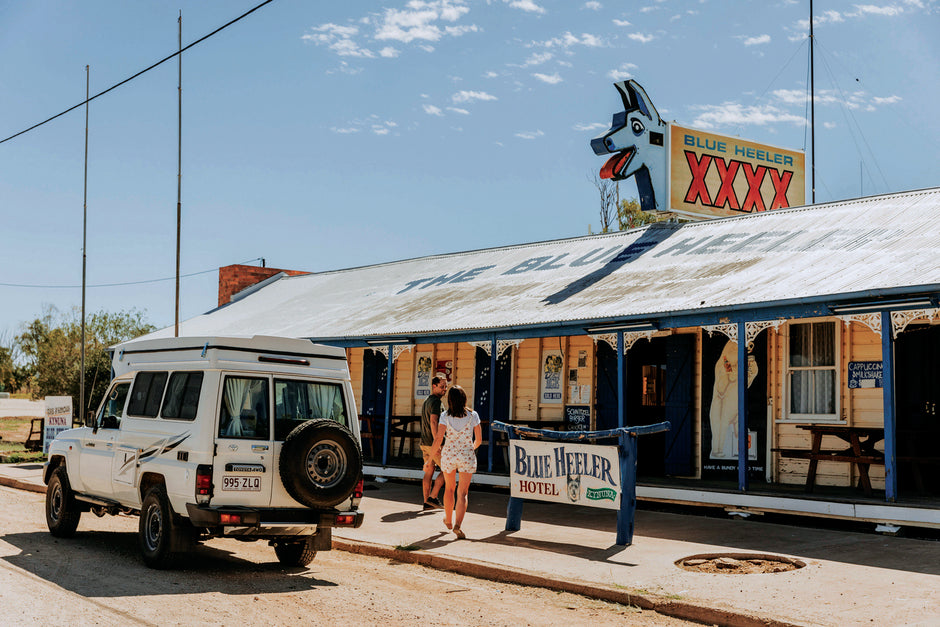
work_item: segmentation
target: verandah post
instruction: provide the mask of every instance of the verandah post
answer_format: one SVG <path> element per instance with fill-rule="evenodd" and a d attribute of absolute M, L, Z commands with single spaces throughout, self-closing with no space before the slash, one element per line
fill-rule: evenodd
<path fill-rule="evenodd" d="M 393 400 L 393 374 L 394 352 L 393 345 L 390 344 L 386 346 L 388 351 L 387 360 L 387 373 L 386 392 L 385 415 L 382 462 L 383 466 L 388 466 L 388 454 L 390 447 L 390 424 L 392 412 Z"/>
<path fill-rule="evenodd" d="M 505 529 L 507 531 L 519 531 L 521 528 L 521 522 L 524 499 L 515 497 L 510 497 L 507 508 L 507 515 Z M 513 426 L 507 426 L 507 432 L 510 442 L 519 438 Z M 510 459 L 508 464 L 512 465 L 512 459 Z M 510 444 L 509 451 L 512 452 L 512 447 Z M 511 476 L 511 467 L 510 469 L 510 478 Z"/>
<path fill-rule="evenodd" d="M 748 395 L 748 370 L 746 332 L 746 326 L 745 322 L 738 322 L 737 327 L 737 363 L 738 427 L 738 470 L 739 490 L 745 493 L 748 489 L 747 463 L 748 459 L 747 403 Z"/>
<path fill-rule="evenodd" d="M 620 546 L 631 545 L 634 531 L 634 522 L 636 502 L 636 471 L 637 449 L 637 436 L 629 432 L 620 432 L 618 451 L 620 462 L 621 499 L 620 508 L 617 515 L 617 535 L 616 544 Z"/>
<path fill-rule="evenodd" d="M 885 499 L 889 502 L 895 502 L 897 498 L 896 447 L 896 415 L 895 362 L 893 330 L 890 311 L 881 311 L 881 323 L 883 384 L 884 442 L 885 474 Z"/>

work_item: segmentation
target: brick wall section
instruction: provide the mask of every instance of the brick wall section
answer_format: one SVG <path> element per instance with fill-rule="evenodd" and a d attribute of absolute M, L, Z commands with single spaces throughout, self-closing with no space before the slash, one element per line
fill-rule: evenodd
<path fill-rule="evenodd" d="M 275 268 L 241 265 L 237 264 L 219 268 L 219 277 L 218 306 L 229 303 L 233 295 L 244 289 L 282 272 L 292 276 L 308 274 L 308 272 Z"/>

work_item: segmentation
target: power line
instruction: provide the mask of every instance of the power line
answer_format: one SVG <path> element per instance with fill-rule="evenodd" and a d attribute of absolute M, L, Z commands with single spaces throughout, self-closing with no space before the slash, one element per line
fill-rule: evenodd
<path fill-rule="evenodd" d="M 274 0 L 265 0 L 265 1 L 206 35 L 159 61 L 97 94 L 51 117 L 4 139 L 0 140 L 0 144 L 4 143 L 50 122 L 90 102 L 131 81 L 164 63 L 180 55 L 187 50 L 241 20 Z"/>
<path fill-rule="evenodd" d="M 138 285 L 175 280 L 175 276 L 173 277 L 126 282 L 90 285 L 86 286 L 92 288 L 99 288 Z M 6 283 L 0 282 L 0 287 L 28 288 L 33 289 L 76 289 L 81 287 L 81 285 L 37 285 Z M 212 269 L 200 271 L 182 275 L 181 278 L 185 278 L 209 273 L 218 271 L 217 267 Z M 249 263 L 261 260 L 263 258 L 255 258 L 240 263 L 239 265 L 245 265 Z"/>

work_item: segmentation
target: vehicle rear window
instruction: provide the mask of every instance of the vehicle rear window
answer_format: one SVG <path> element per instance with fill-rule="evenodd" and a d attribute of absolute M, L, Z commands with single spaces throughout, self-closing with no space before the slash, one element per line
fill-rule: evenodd
<path fill-rule="evenodd" d="M 127 411 L 128 415 L 135 416 L 156 417 L 159 411 L 164 389 L 167 379 L 168 372 L 141 372 L 136 376 L 131 393 L 131 397 Z"/>
<path fill-rule="evenodd" d="M 298 425 L 312 419 L 330 419 L 347 426 L 347 420 L 342 385 L 333 383 L 287 380 L 274 380 L 275 397 L 275 440 L 282 440 Z"/>
<path fill-rule="evenodd" d="M 170 377 L 161 414 L 163 418 L 186 420 L 190 421 L 195 419 L 197 409 L 199 401 L 203 378 L 203 372 L 174 372 Z"/>
<path fill-rule="evenodd" d="M 219 437 L 226 438 L 269 439 L 270 430 L 268 407 L 268 379 L 227 376 L 225 380 L 219 427 Z"/>

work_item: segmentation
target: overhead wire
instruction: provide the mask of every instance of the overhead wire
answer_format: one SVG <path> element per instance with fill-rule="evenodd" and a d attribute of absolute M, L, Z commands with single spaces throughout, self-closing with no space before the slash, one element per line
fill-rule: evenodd
<path fill-rule="evenodd" d="M 101 288 L 138 285 L 176 280 L 175 276 L 171 277 L 124 282 L 89 285 L 85 287 L 92 288 Z M 35 289 L 74 289 L 81 288 L 81 285 L 39 285 L 21 284 L 0 282 L 0 287 L 5 287 Z M 218 267 L 210 269 L 181 275 L 181 278 L 186 278 L 218 271 Z M 237 265 L 243 265 L 263 259 L 259 257 L 242 262 Z"/>
<path fill-rule="evenodd" d="M 12 135 L 0 140 L 0 145 L 42 126 L 74 110 L 79 108 L 96 99 L 133 80 L 166 62 L 180 55 L 187 50 L 195 46 L 260 9 L 275 0 L 265 0 L 256 6 L 206 35 L 196 40 L 168 56 L 129 77 L 61 112 Z"/>

